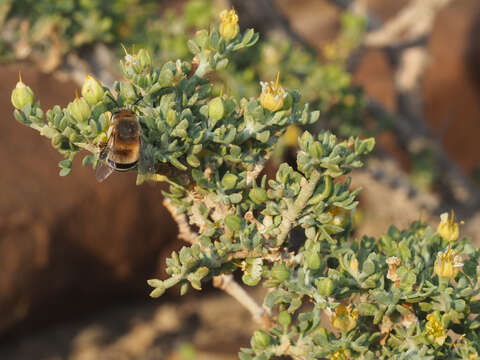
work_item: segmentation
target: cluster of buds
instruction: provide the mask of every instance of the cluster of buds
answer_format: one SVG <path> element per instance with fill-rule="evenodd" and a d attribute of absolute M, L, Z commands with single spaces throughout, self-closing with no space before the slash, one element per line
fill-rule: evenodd
<path fill-rule="evenodd" d="M 67 105 L 67 110 L 70 115 L 74 119 L 79 123 L 84 124 L 88 121 L 92 112 L 92 107 L 103 99 L 105 91 L 101 84 L 93 77 L 88 74 L 81 90 L 82 97 L 79 98 L 77 94 L 75 99 Z"/>

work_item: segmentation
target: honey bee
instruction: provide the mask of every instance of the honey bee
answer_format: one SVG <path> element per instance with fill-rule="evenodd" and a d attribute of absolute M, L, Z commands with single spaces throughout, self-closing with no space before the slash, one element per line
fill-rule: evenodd
<path fill-rule="evenodd" d="M 108 133 L 108 140 L 99 155 L 100 162 L 96 169 L 96 179 L 100 182 L 104 181 L 107 177 L 111 175 L 113 171 L 127 171 L 135 168 L 138 164 L 141 154 L 141 127 L 137 116 L 132 110 L 124 108 L 117 111 L 113 114 L 111 124 Z"/>

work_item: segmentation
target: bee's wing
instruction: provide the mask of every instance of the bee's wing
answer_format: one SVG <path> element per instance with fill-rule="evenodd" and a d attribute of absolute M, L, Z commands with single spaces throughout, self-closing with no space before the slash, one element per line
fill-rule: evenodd
<path fill-rule="evenodd" d="M 95 176 L 98 182 L 100 182 L 104 181 L 107 177 L 111 175 L 114 170 L 113 168 L 109 166 L 106 162 L 102 161 L 100 161 L 97 166 L 95 173 Z"/>
<path fill-rule="evenodd" d="M 108 140 L 105 148 L 100 152 L 99 157 L 99 161 L 96 168 L 95 172 L 95 176 L 98 182 L 104 181 L 107 177 L 111 175 L 114 170 L 106 161 L 107 157 L 111 150 L 114 145 L 114 136 L 111 135 Z"/>

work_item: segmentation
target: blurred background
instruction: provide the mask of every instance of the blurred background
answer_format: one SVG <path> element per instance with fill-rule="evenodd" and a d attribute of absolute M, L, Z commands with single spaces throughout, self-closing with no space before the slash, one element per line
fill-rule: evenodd
<path fill-rule="evenodd" d="M 34 90 L 45 110 L 56 104 L 66 106 L 89 73 L 109 86 L 120 77 L 121 46 L 149 49 L 157 64 L 178 58 L 191 59 L 185 42 L 196 30 L 218 23 L 218 12 L 233 5 L 239 14 L 241 27 L 253 27 L 262 34 L 258 45 L 235 56 L 228 69 L 215 76 L 216 88 L 234 96 L 259 96 L 259 82 L 273 79 L 279 70 L 282 84 L 289 89 L 298 88 L 313 107 L 321 110 L 321 120 L 310 131 L 330 130 L 339 136 L 376 136 L 377 147 L 364 168 L 352 173 L 354 186 L 363 188 L 355 218 L 355 236 L 383 234 L 392 223 L 400 228 L 420 218 L 436 226 L 439 214 L 454 208 L 458 218 L 466 222 L 461 231 L 478 243 L 476 231 L 480 226 L 480 3 L 475 0 L 170 0 L 6 0 L 0 1 L 0 106 L 4 114 L 0 126 L 0 152 L 3 164 L 0 174 L 0 360 L 175 359 L 235 359 L 239 347 L 246 346 L 255 327 L 247 312 L 235 301 L 213 287 L 180 298 L 176 290 L 157 300 L 149 299 L 146 279 L 165 276 L 163 270 L 166 256 L 180 247 L 176 225 L 162 205 L 161 186 L 135 186 L 135 173 L 116 174 L 100 185 L 95 180 L 92 170 L 75 163 L 73 172 L 66 179 L 58 176 L 60 156 L 43 137 L 14 121 L 10 96 L 21 72 L 24 81 Z M 268 167 L 273 169 L 281 161 L 292 161 L 299 129 L 291 128 Z M 252 289 L 252 295 L 261 300 L 263 289 Z"/>

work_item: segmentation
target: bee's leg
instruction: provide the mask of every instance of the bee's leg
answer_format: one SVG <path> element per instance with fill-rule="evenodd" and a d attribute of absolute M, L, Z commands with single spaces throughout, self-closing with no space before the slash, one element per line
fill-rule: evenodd
<path fill-rule="evenodd" d="M 108 97 L 114 102 L 117 107 L 121 107 L 120 106 L 117 101 L 117 99 L 116 101 L 110 93 L 107 93 L 107 97 Z"/>
<path fill-rule="evenodd" d="M 133 106 L 138 104 L 138 101 L 139 103 L 142 99 L 143 101 L 143 95 L 140 95 L 138 99 L 131 105 Z"/>

